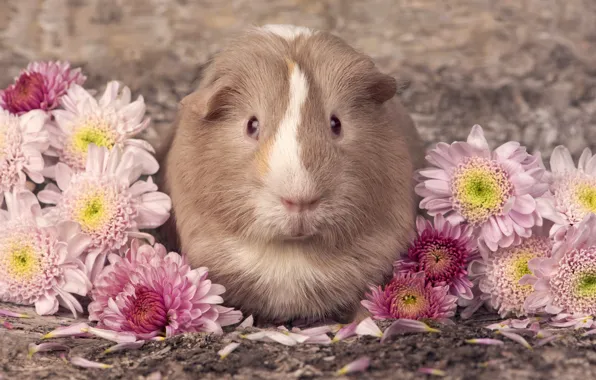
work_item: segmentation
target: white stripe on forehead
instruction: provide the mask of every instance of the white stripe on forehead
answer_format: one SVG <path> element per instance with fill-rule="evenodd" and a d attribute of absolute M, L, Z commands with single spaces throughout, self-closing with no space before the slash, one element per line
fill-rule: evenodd
<path fill-rule="evenodd" d="M 308 95 L 309 87 L 306 77 L 295 62 L 288 62 L 290 74 L 289 87 L 289 102 L 284 116 L 277 130 L 269 159 L 270 175 L 274 177 L 274 182 L 290 180 L 292 182 L 283 184 L 287 191 L 302 191 L 305 186 L 307 186 L 308 176 L 300 157 L 300 152 L 301 148 L 297 137 L 298 131 L 298 127 L 302 120 L 302 109 Z"/>
<path fill-rule="evenodd" d="M 287 40 L 290 41 L 300 36 L 310 36 L 313 34 L 313 30 L 305 27 L 286 24 L 269 24 L 264 26 L 260 29 L 270 32 Z"/>

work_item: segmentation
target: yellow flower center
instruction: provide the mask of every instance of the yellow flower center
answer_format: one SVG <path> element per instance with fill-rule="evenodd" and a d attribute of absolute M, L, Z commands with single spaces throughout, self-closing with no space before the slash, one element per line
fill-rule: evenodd
<path fill-rule="evenodd" d="M 579 280 L 577 288 L 577 292 L 580 297 L 592 297 L 596 296 L 596 273 L 590 273 L 582 276 Z"/>
<path fill-rule="evenodd" d="M 578 202 L 585 211 L 588 212 L 596 213 L 596 185 L 593 185 L 585 183 L 580 185 L 576 189 L 576 194 Z"/>
<path fill-rule="evenodd" d="M 112 129 L 104 122 L 100 120 L 89 120 L 75 131 L 72 137 L 72 147 L 74 151 L 82 155 L 86 155 L 89 144 L 93 143 L 99 147 L 104 147 L 110 149 L 116 144 L 116 136 Z"/>
<path fill-rule="evenodd" d="M 19 278 L 30 279 L 37 273 L 38 273 L 40 264 L 39 260 L 36 256 L 32 247 L 28 245 L 22 245 L 15 243 L 8 252 L 9 267 L 14 275 Z"/>
<path fill-rule="evenodd" d="M 402 302 L 406 305 L 408 306 L 413 305 L 415 304 L 417 300 L 416 296 L 407 294 L 409 295 L 402 296 Z"/>
<path fill-rule="evenodd" d="M 504 205 L 510 197 L 513 189 L 506 172 L 497 163 L 481 157 L 472 157 L 456 168 L 451 185 L 455 207 L 466 220 L 472 224 L 479 224 L 485 222 L 489 217 L 500 214 Z"/>
<path fill-rule="evenodd" d="M 84 231 L 89 232 L 95 231 L 102 228 L 112 217 L 112 213 L 109 207 L 110 203 L 105 194 L 101 192 L 101 189 L 87 193 L 78 200 L 76 209 L 78 212 L 75 218 L 79 223 Z"/>

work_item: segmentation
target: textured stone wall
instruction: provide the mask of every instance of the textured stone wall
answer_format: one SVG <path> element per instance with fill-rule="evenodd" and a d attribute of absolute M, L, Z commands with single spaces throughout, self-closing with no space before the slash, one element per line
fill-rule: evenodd
<path fill-rule="evenodd" d="M 144 95 L 157 128 L 163 128 L 172 118 L 176 102 L 196 86 L 201 64 L 221 46 L 227 36 L 250 25 L 269 23 L 294 23 L 332 31 L 375 58 L 381 68 L 403 81 L 403 98 L 428 142 L 464 138 L 474 122 L 481 124 L 496 143 L 515 138 L 548 154 L 555 144 L 564 143 L 577 153 L 587 145 L 596 147 L 596 1 L 592 0 L 328 0 L 322 1 L 298 0 L 0 0 L 0 87 L 8 84 L 26 62 L 35 59 L 66 59 L 84 67 L 91 75 L 88 85 L 100 87 L 111 78 L 123 80 L 135 93 Z"/>

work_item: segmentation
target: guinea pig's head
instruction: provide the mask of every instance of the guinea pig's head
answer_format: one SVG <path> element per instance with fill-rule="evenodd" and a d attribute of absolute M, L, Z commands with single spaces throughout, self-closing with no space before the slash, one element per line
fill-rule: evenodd
<path fill-rule="evenodd" d="M 200 88 L 182 100 L 179 113 L 178 130 L 172 146 L 168 172 L 170 186 L 180 190 L 172 195 L 177 218 L 183 212 L 189 219 L 193 213 L 200 213 L 202 218 L 217 222 L 225 230 L 241 237 L 263 241 L 321 239 L 333 245 L 348 240 L 392 211 L 393 204 L 408 197 L 410 161 L 395 120 L 391 119 L 385 105 L 396 94 L 396 81 L 378 70 L 370 58 L 356 51 L 340 39 L 327 33 L 282 26 L 269 26 L 249 31 L 233 41 L 210 62 L 205 71 Z"/>

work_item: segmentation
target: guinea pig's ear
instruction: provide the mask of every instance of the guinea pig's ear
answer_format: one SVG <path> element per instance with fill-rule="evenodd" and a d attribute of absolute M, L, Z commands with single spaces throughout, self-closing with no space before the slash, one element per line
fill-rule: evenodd
<path fill-rule="evenodd" d="M 182 99 L 179 105 L 179 109 L 190 112 L 195 116 L 205 121 L 215 121 L 220 119 L 225 116 L 226 112 L 229 108 L 229 95 L 233 92 L 231 88 L 227 86 L 222 82 L 216 81 L 199 90 L 198 90 Z"/>
<path fill-rule="evenodd" d="M 387 101 L 395 96 L 397 92 L 397 83 L 396 79 L 390 76 L 377 71 L 374 71 L 367 82 L 367 89 L 371 97 L 374 101 L 379 103 L 383 103 Z"/>

